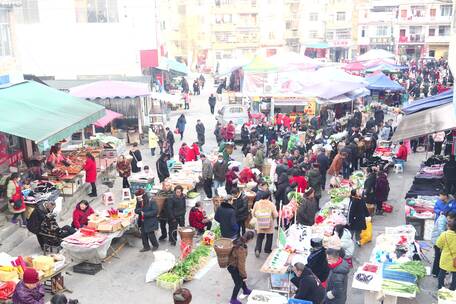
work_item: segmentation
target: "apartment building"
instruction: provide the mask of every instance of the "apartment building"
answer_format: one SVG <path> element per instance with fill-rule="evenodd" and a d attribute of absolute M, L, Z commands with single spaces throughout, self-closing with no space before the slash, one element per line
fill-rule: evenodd
<path fill-rule="evenodd" d="M 22 80 L 22 75 L 20 72 L 20 66 L 17 60 L 15 48 L 16 44 L 14 7 L 21 5 L 21 1 L 17 0 L 0 0 L 0 87 L 12 83 L 18 82 Z"/>
<path fill-rule="evenodd" d="M 17 36 L 17 51 L 24 73 L 29 73 L 63 79 L 68 79 L 127 76 L 140 76 L 144 73 L 141 63 L 141 54 L 146 52 L 150 55 L 149 62 L 149 68 L 158 65 L 158 41 L 156 16 L 157 0 L 22 0 L 22 6 L 16 8 L 17 24 L 16 28 Z"/>
<path fill-rule="evenodd" d="M 286 11 L 285 3 L 289 2 L 289 0 L 276 0 L 274 1 L 262 1 L 258 2 L 259 8 L 260 46 L 260 53 L 265 56 L 271 56 L 278 53 L 286 48 L 285 43 L 286 24 L 284 23 Z"/>
<path fill-rule="evenodd" d="M 307 0 L 305 3 L 305 8 L 301 15 L 299 29 L 300 27 L 300 36 L 301 52 L 308 56 L 320 58 L 326 57 L 327 53 L 328 45 L 325 38 L 326 28 L 326 12 L 327 0 Z"/>
<path fill-rule="evenodd" d="M 211 38 L 210 34 L 212 24 L 211 11 L 213 4 L 213 0 L 168 0 L 159 2 L 160 35 L 165 46 L 166 52 L 170 58 L 175 58 L 193 68 L 197 66 L 205 66 L 207 63 L 209 50 L 211 46 Z"/>
<path fill-rule="evenodd" d="M 352 51 L 356 48 L 355 41 L 352 34 L 354 9 L 355 7 L 355 0 L 328 0 L 328 3 L 326 11 L 326 40 L 329 45 L 329 58 L 333 61 L 338 62 L 352 58 Z"/>
<path fill-rule="evenodd" d="M 410 57 L 417 57 L 430 56 L 438 58 L 442 56 L 447 57 L 449 44 L 450 40 L 451 24 L 453 13 L 453 4 L 442 1 L 422 0 L 424 1 L 405 1 L 399 5 L 398 11 L 397 24 L 395 31 L 396 42 L 398 46 L 398 55 Z"/>
<path fill-rule="evenodd" d="M 372 0 L 359 7 L 358 32 L 357 30 L 358 44 L 358 51 L 360 55 L 371 49 L 383 49 L 391 52 L 395 52 L 395 46 L 394 31 L 396 23 L 399 5 L 397 1 Z"/>

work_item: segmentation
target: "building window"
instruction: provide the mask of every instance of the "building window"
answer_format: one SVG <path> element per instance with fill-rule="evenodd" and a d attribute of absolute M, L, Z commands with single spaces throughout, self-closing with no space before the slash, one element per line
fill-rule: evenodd
<path fill-rule="evenodd" d="M 344 12 L 337 12 L 336 16 L 336 20 L 339 21 L 345 21 L 346 17 L 346 13 Z"/>
<path fill-rule="evenodd" d="M 383 37 L 388 36 L 388 26 L 377 26 L 376 31 L 376 36 L 379 37 Z"/>
<path fill-rule="evenodd" d="M 227 43 L 234 42 L 234 39 L 233 32 L 225 31 L 221 32 L 215 32 L 216 41 L 220 43 Z"/>
<path fill-rule="evenodd" d="M 287 30 L 291 29 L 292 23 L 292 21 L 286 21 L 286 28 Z"/>
<path fill-rule="evenodd" d="M 401 10 L 401 18 L 407 18 L 407 10 Z"/>
<path fill-rule="evenodd" d="M 225 14 L 223 15 L 216 15 L 215 18 L 215 23 L 218 24 L 228 24 L 232 23 L 232 15 L 230 14 Z"/>
<path fill-rule="evenodd" d="M 310 31 L 309 32 L 309 38 L 312 39 L 316 39 L 318 34 L 318 32 L 314 30 Z"/>
<path fill-rule="evenodd" d="M 268 36 L 269 40 L 273 41 L 277 38 L 275 38 L 275 33 L 273 32 L 269 32 Z"/>
<path fill-rule="evenodd" d="M 39 23 L 40 19 L 39 17 L 39 13 L 38 0 L 22 0 L 22 4 L 21 6 L 16 8 L 15 10 L 15 14 L 19 23 L 24 24 L 30 24 Z"/>
<path fill-rule="evenodd" d="M 430 15 L 431 17 L 435 17 L 436 15 L 436 9 L 434 8 L 432 9 L 430 9 Z"/>
<path fill-rule="evenodd" d="M 335 35 L 336 39 L 350 39 L 351 37 L 351 31 L 348 27 L 347 29 L 337 29 Z"/>
<path fill-rule="evenodd" d="M 428 36 L 435 36 L 436 29 L 434 28 L 429 28 L 429 31 Z"/>
<path fill-rule="evenodd" d="M 178 8 L 178 14 L 181 15 L 185 15 L 186 13 L 186 6 L 184 5 L 179 5 Z"/>
<path fill-rule="evenodd" d="M 441 5 L 440 8 L 440 15 L 443 16 L 451 16 L 452 14 L 452 5 Z"/>
<path fill-rule="evenodd" d="M 318 13 L 310 13 L 309 16 L 309 21 L 318 21 Z"/>
<path fill-rule="evenodd" d="M 425 7 L 423 6 L 412 6 L 411 9 L 413 18 L 414 17 L 424 17 L 425 15 Z"/>
<path fill-rule="evenodd" d="M 450 26 L 446 26 L 447 25 L 443 26 L 439 26 L 439 36 L 449 36 L 450 34 L 451 29 Z"/>
<path fill-rule="evenodd" d="M 76 21 L 80 23 L 115 23 L 119 21 L 118 12 L 117 0 L 75 0 L 76 12 Z"/>
<path fill-rule="evenodd" d="M 219 6 L 227 5 L 231 4 L 231 0 L 215 0 L 215 3 L 216 7 L 221 7 Z"/>
<path fill-rule="evenodd" d="M 364 37 L 362 38 L 366 37 L 366 28 L 364 25 L 361 29 L 361 37 Z"/>
<path fill-rule="evenodd" d="M 326 35 L 326 39 L 329 40 L 333 40 L 334 38 L 334 32 L 330 31 L 332 32 L 327 32 Z"/>
<path fill-rule="evenodd" d="M 4 9 L 0 8 L 0 57 L 5 56 L 12 56 L 11 37 L 11 32 L 9 20 L 9 14 L 7 9 Z"/>

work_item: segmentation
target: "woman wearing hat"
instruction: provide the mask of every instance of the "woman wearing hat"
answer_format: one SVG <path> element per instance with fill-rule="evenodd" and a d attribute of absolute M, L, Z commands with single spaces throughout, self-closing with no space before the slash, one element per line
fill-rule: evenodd
<path fill-rule="evenodd" d="M 155 231 L 158 230 L 158 220 L 157 216 L 158 212 L 158 208 L 156 202 L 153 200 L 149 200 L 147 193 L 146 195 L 144 189 L 140 188 L 135 193 L 136 199 L 137 201 L 135 209 L 135 213 L 138 214 L 138 226 L 140 229 L 143 247 L 139 252 L 143 252 L 151 250 L 149 242 L 153 245 L 152 250 L 158 249 L 159 245 L 155 235 Z"/>
<path fill-rule="evenodd" d="M 44 300 L 45 292 L 44 286 L 39 282 L 39 276 L 36 270 L 32 268 L 28 268 L 24 270 L 23 279 L 17 284 L 13 295 L 12 300 L 14 304 L 44 304 Z"/>

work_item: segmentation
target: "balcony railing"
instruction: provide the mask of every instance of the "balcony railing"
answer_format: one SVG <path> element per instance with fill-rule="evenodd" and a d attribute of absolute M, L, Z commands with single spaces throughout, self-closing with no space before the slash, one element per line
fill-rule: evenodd
<path fill-rule="evenodd" d="M 424 43 L 425 41 L 425 35 L 421 34 L 412 34 L 408 36 L 400 36 L 399 39 L 399 43 Z"/>

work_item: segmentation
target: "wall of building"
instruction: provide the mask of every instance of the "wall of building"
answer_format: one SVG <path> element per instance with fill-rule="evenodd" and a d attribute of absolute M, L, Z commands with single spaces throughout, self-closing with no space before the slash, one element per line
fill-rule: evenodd
<path fill-rule="evenodd" d="M 155 1 L 147 0 L 118 0 L 116 6 L 118 18 L 118 22 L 95 23 L 77 22 L 75 0 L 40 0 L 39 5 L 39 22 L 28 24 L 17 24 L 18 53 L 24 73 L 29 73 L 44 76 L 53 76 L 57 79 L 73 79 L 86 76 L 107 76 L 111 75 L 132 76 L 138 76 L 142 74 L 140 63 L 140 50 L 157 49 L 157 40 L 155 28 L 156 24 L 154 16 Z"/>

